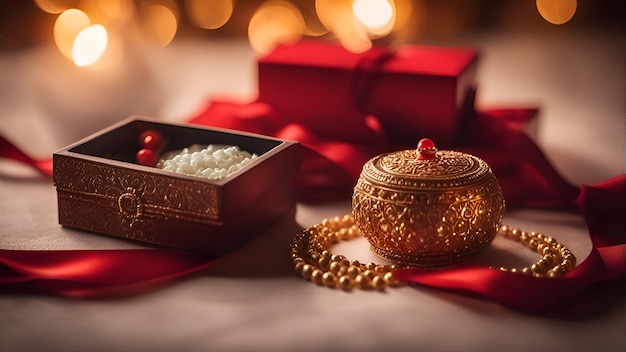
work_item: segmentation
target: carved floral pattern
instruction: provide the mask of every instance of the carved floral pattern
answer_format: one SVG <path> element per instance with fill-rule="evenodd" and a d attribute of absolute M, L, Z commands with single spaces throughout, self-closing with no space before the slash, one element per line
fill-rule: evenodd
<path fill-rule="evenodd" d="M 489 244 L 495 236 L 504 213 L 504 200 L 499 186 L 489 167 L 482 160 L 453 152 L 439 152 L 437 163 L 419 160 L 407 151 L 375 158 L 366 164 L 354 192 L 352 202 L 355 221 L 375 252 L 385 258 L 405 265 L 439 265 L 458 261 L 479 251 Z"/>
<path fill-rule="evenodd" d="M 216 186 L 206 182 L 188 180 L 103 164 L 55 155 L 54 164 L 54 180 L 59 196 L 59 219 L 62 224 L 91 231 L 112 234 L 153 243 L 159 243 L 163 240 L 155 237 L 162 222 L 158 219 L 171 218 L 211 224 L 218 223 L 218 204 Z"/>

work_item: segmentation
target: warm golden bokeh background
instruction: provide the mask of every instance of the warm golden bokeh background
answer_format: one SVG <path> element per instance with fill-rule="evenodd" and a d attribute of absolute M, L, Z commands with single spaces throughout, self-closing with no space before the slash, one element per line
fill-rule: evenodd
<path fill-rule="evenodd" d="M 92 24 L 101 24 L 111 32 L 110 26 L 124 26 L 123 35 L 130 35 L 129 28 L 148 42 L 164 46 L 176 37 L 223 38 L 248 38 L 254 49 L 261 52 L 269 50 L 274 42 L 292 41 L 302 36 L 316 37 L 334 40 L 363 49 L 358 42 L 349 42 L 342 39 L 351 35 L 345 25 L 349 20 L 342 11 L 351 7 L 352 0 L 270 0 L 221 0 L 217 1 L 171 0 L 120 1 L 112 0 L 44 0 L 22 1 L 0 0 L 0 48 L 13 48 L 54 39 L 54 28 L 59 14 L 70 8 L 77 8 L 89 15 Z M 539 32 L 548 30 L 561 20 L 560 26 L 575 27 L 611 27 L 624 29 L 624 2 L 620 0 L 595 1 L 555 0 L 389 0 L 395 7 L 393 28 L 368 30 L 369 40 L 396 41 L 404 43 L 432 42 L 485 31 L 531 30 Z M 545 17 L 544 11 L 560 10 L 550 18 Z M 575 11 L 573 17 L 567 15 L 568 11 Z M 370 0 L 366 4 L 373 4 L 378 1 Z"/>

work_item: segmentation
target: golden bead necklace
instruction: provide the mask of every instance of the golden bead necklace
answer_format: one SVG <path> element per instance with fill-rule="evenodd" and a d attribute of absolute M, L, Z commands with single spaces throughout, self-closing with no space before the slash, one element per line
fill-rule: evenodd
<path fill-rule="evenodd" d="M 291 256 L 296 272 L 302 277 L 319 285 L 346 290 L 350 290 L 354 288 L 383 290 L 388 287 L 402 286 L 404 283 L 393 276 L 393 271 L 409 267 L 372 263 L 361 263 L 357 260 L 350 260 L 342 255 L 332 254 L 327 248 L 341 241 L 353 239 L 361 235 L 351 214 L 325 220 L 302 231 L 295 236 L 291 245 Z M 503 271 L 507 271 L 540 277 L 560 277 L 573 268 L 577 262 L 572 252 L 562 244 L 552 238 L 536 232 L 528 232 L 502 224 L 499 231 L 501 235 L 520 242 L 543 256 L 535 263 L 530 266 L 521 268 L 498 268 Z"/>

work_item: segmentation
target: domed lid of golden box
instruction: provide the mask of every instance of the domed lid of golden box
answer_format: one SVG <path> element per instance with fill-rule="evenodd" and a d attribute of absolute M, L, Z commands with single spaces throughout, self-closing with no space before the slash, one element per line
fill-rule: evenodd
<path fill-rule="evenodd" d="M 479 252 L 491 242 L 498 231 L 504 212 L 504 199 L 499 185 L 489 166 L 480 158 L 464 153 L 453 151 L 439 151 L 430 139 L 421 139 L 416 150 L 407 150 L 378 155 L 366 163 L 355 187 L 352 202 L 352 210 L 356 224 L 363 235 L 370 243 L 373 251 L 380 256 L 398 264 L 414 266 L 430 266 L 448 264 L 462 260 Z"/>
<path fill-rule="evenodd" d="M 454 151 L 438 151 L 431 139 L 423 139 L 419 142 L 417 150 L 406 150 L 380 155 L 374 158 L 364 166 L 362 176 L 377 184 L 395 188 L 441 189 L 462 187 L 482 182 L 486 176 L 491 176 L 490 168 L 484 161 L 472 155 Z"/>

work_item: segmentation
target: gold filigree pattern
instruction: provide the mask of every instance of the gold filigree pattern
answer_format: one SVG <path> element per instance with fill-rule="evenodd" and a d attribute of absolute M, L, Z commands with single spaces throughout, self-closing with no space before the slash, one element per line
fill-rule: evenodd
<path fill-rule="evenodd" d="M 151 243 L 162 244 L 165 239 L 156 237 L 157 229 L 163 226 L 163 219 L 172 218 L 183 221 L 204 224 L 220 224 L 218 210 L 217 192 L 214 186 L 205 182 L 196 182 L 91 162 L 87 162 L 61 156 L 55 156 L 54 165 L 54 181 L 58 191 L 59 211 L 59 219 L 64 225 L 96 232 L 116 235 Z"/>
<path fill-rule="evenodd" d="M 128 219 L 136 219 L 142 216 L 144 207 L 141 198 L 137 194 L 136 190 L 132 188 L 128 188 L 126 193 L 121 194 L 118 198 L 117 202 L 119 211 L 122 216 Z"/>
<path fill-rule="evenodd" d="M 402 152 L 384 154 L 374 158 L 364 166 L 363 173 L 375 184 L 397 188 L 406 188 L 437 189 L 461 187 L 479 182 L 481 177 L 486 173 L 490 172 L 489 166 L 479 158 L 468 158 L 467 154 L 451 151 L 438 151 L 436 160 L 420 160 L 416 158 L 415 151 L 407 150 Z"/>
<path fill-rule="evenodd" d="M 55 174 L 55 184 L 59 189 L 71 192 L 93 194 L 97 196 L 112 197 L 116 199 L 122 195 L 129 192 L 135 196 L 140 197 L 142 203 L 152 208 L 153 212 L 166 211 L 181 211 L 189 216 L 213 219 L 217 219 L 218 215 L 217 192 L 214 185 L 206 182 L 194 181 L 163 176 L 155 174 L 90 162 L 86 162 L 64 157 L 56 157 L 54 162 Z M 132 196 L 128 195 L 124 197 L 128 202 Z"/>
<path fill-rule="evenodd" d="M 439 151 L 435 160 L 418 160 L 415 151 L 408 150 L 375 157 L 366 164 L 354 190 L 352 201 L 354 218 L 360 230 L 370 243 L 373 251 L 382 257 L 402 265 L 419 266 L 443 265 L 459 261 L 478 252 L 488 245 L 496 235 L 504 213 L 504 200 L 499 186 L 488 165 L 480 159 L 459 152 Z"/>
<path fill-rule="evenodd" d="M 437 153 L 437 162 L 426 161 L 416 158 L 415 151 L 409 150 L 405 150 L 395 153 L 391 153 L 384 155 L 378 159 L 377 166 L 382 170 L 390 174 L 403 175 L 416 177 L 422 179 L 446 179 L 461 175 L 466 175 L 477 168 L 478 160 L 462 157 L 462 153 L 447 151 Z"/>

